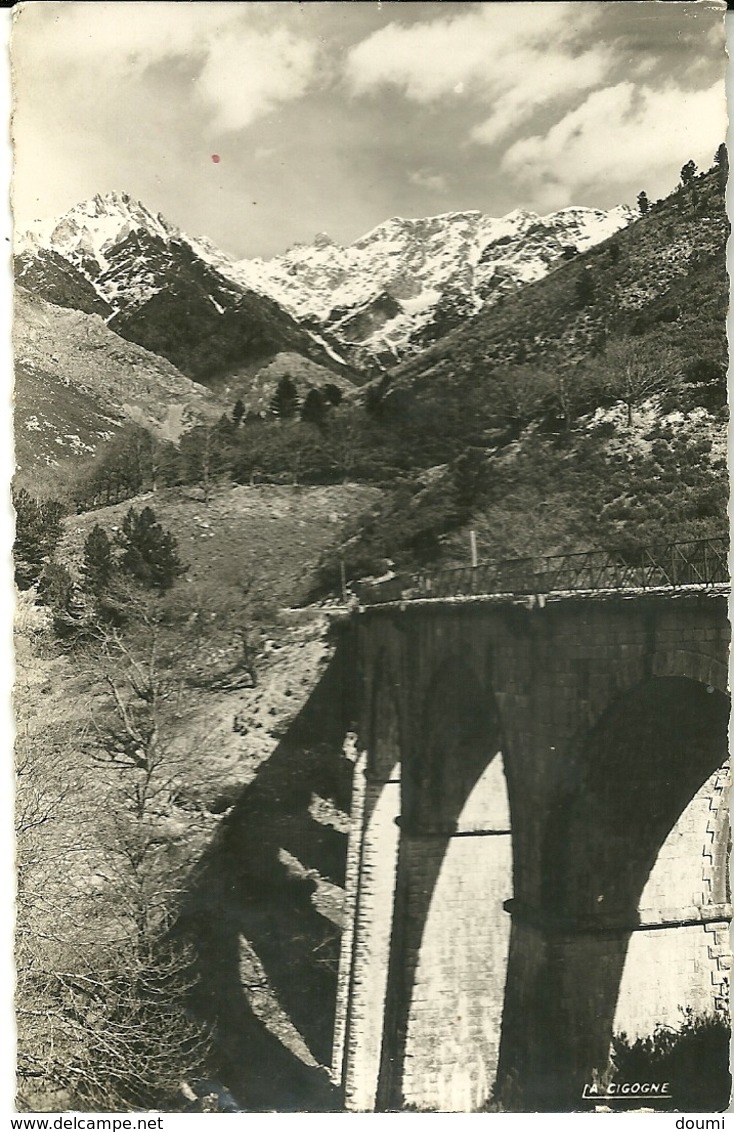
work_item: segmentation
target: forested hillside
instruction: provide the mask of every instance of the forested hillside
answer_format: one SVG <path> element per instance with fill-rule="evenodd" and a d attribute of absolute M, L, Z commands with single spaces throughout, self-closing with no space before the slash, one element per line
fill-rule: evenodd
<path fill-rule="evenodd" d="M 465 561 L 468 527 L 477 531 L 483 558 L 641 545 L 724 533 L 727 490 L 725 464 L 727 279 L 724 256 L 728 227 L 724 206 L 726 155 L 723 149 L 707 174 L 684 167 L 681 183 L 668 198 L 652 204 L 641 194 L 639 219 L 588 251 L 568 258 L 546 277 L 501 300 L 383 378 L 359 390 L 315 367 L 306 371 L 283 353 L 279 367 L 254 380 L 217 423 L 197 426 L 181 435 L 178 450 L 152 450 L 140 464 L 141 440 L 131 435 L 100 453 L 68 496 L 67 505 L 85 507 L 163 484 L 200 484 L 207 493 L 214 482 L 323 484 L 353 481 L 379 485 L 385 492 L 375 510 L 356 525 L 343 549 L 347 578 L 383 571 L 386 559 L 402 569 Z M 341 567 L 325 562 L 320 585 L 329 589 L 338 582 Z"/>
<path fill-rule="evenodd" d="M 726 316 L 728 293 L 725 254 L 728 224 L 724 208 L 726 154 L 721 150 L 714 168 L 703 175 L 684 167 L 682 184 L 667 198 L 643 209 L 638 221 L 509 299 L 480 314 L 366 391 L 365 407 L 374 428 L 376 421 L 394 467 L 414 467 L 346 548 L 351 575 L 378 569 L 387 557 L 403 568 L 466 561 L 466 527 L 476 529 L 484 559 L 636 545 L 726 534 Z"/>

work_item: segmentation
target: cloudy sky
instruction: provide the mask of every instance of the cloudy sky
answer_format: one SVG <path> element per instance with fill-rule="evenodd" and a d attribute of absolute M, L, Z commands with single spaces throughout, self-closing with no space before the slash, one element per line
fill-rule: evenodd
<path fill-rule="evenodd" d="M 652 198 L 672 189 L 682 164 L 691 158 L 707 168 L 724 134 L 724 8 L 713 3 L 619 2 L 380 3 L 339 0 L 324 3 L 96 2 L 33 2 L 15 11 L 13 53 L 15 92 L 15 208 L 18 224 L 61 213 L 80 199 L 113 189 L 125 190 L 193 235 L 204 234 L 236 256 L 272 255 L 322 230 L 347 243 L 390 216 L 421 216 L 472 208 L 497 216 L 519 206 L 545 212 L 574 203 L 605 208 L 634 200 L 643 187 Z"/>

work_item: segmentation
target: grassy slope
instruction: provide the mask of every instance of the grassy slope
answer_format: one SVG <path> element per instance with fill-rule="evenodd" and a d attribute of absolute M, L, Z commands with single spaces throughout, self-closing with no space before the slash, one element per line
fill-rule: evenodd
<path fill-rule="evenodd" d="M 120 524 L 129 507 L 151 506 L 164 526 L 174 532 L 179 544 L 179 556 L 189 569 L 178 587 L 204 586 L 211 591 L 231 580 L 240 570 L 257 578 L 267 590 L 268 597 L 280 605 L 297 604 L 321 555 L 334 549 L 346 525 L 380 497 L 380 491 L 367 485 L 348 484 L 318 487 L 255 486 L 216 486 L 207 505 L 200 489 L 168 489 L 70 518 L 61 555 L 79 562 L 84 538 L 97 522 L 109 532 Z"/>

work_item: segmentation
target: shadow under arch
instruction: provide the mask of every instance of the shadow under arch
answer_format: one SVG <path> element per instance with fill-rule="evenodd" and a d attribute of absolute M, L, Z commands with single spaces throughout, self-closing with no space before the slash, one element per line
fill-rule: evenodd
<path fill-rule="evenodd" d="M 662 676 L 646 679 L 615 700 L 569 758 L 564 782 L 547 816 L 542 844 L 540 901 L 538 908 L 524 908 L 514 901 L 507 1016 L 503 1037 L 500 1078 L 519 1080 L 524 1110 L 563 1111 L 579 1107 L 582 1091 L 595 1069 L 606 1068 L 620 983 L 631 936 L 640 925 L 639 901 L 661 850 L 676 822 L 727 757 L 728 699 L 721 691 L 686 677 Z"/>
<path fill-rule="evenodd" d="M 404 757 L 398 872 L 378 1109 L 420 1108 L 425 1110 L 468 1111 L 478 1108 L 488 1099 L 496 1070 L 510 924 L 502 905 L 512 893 L 512 862 L 509 806 L 502 757 L 502 729 L 496 700 L 461 656 L 451 656 L 440 666 L 425 690 L 421 720 Z"/>
<path fill-rule="evenodd" d="M 352 796 L 352 826 L 348 848 L 344 927 L 340 960 L 333 1065 L 334 1078 L 340 1082 L 345 1105 L 351 1111 L 372 1111 L 375 1107 L 381 1055 L 397 867 L 401 776 L 401 728 L 399 682 L 391 667 L 389 650 L 383 650 L 372 667 L 375 673 L 369 697 L 369 715 L 363 739 L 367 749 L 357 758 Z"/>
<path fill-rule="evenodd" d="M 355 702 L 349 637 L 338 638 L 335 653 L 317 685 L 281 740 L 223 819 L 212 842 L 192 871 L 188 900 L 179 917 L 177 932 L 191 941 L 196 952 L 193 1010 L 214 1027 L 216 1042 L 213 1069 L 247 1111 L 332 1111 L 341 1107 L 327 1073 L 332 1051 L 340 928 L 316 906 L 316 873 L 336 887 L 343 885 L 347 838 L 343 832 L 317 821 L 310 810 L 314 791 L 348 812 L 353 768 L 341 751 Z M 279 1031 L 255 1012 L 251 993 L 243 983 L 243 946 L 256 954 L 273 995 L 314 1057 L 304 1060 Z M 296 858 L 305 868 L 298 876 L 287 861 Z"/>

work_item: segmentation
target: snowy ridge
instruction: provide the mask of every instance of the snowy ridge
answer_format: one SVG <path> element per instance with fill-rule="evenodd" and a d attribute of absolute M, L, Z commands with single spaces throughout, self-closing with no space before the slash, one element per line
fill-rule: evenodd
<path fill-rule="evenodd" d="M 183 250 L 211 274 L 209 301 L 220 314 L 247 291 L 274 301 L 337 361 L 387 364 L 423 347 L 504 294 L 541 278 L 565 257 L 590 248 L 629 223 L 636 214 L 624 205 L 609 211 L 571 206 L 543 217 L 519 208 L 498 219 L 473 210 L 420 218 L 392 217 L 344 248 L 322 232 L 309 244 L 299 243 L 272 259 L 233 260 L 205 237 L 191 238 L 125 193 L 111 192 L 80 203 L 56 220 L 38 222 L 18 240 L 18 250 L 28 255 L 42 250 L 58 253 L 83 274 L 113 311 L 139 306 L 167 288 Z"/>
<path fill-rule="evenodd" d="M 111 328 L 133 338 L 154 344 L 163 340 L 171 353 L 170 335 L 165 325 L 177 317 L 190 321 L 194 311 L 202 320 L 202 334 L 219 338 L 218 321 L 227 322 L 229 335 L 235 334 L 231 317 L 251 328 L 242 332 L 256 339 L 258 322 L 277 353 L 277 347 L 301 350 L 305 355 L 345 365 L 334 346 L 295 321 L 254 277 L 251 284 L 244 272 L 234 279 L 229 258 L 205 238 L 191 239 L 178 228 L 125 193 L 110 192 L 77 204 L 60 218 L 36 222 L 16 240 L 16 265 L 22 278 L 41 296 L 74 308 L 80 294 L 88 311 L 97 303 Z M 204 355 L 201 342 L 192 342 L 190 351 Z M 177 356 L 177 363 L 186 367 L 187 358 Z M 65 263 L 68 278 L 62 281 Z"/>
<path fill-rule="evenodd" d="M 581 252 L 614 234 L 636 216 L 633 210 L 622 205 L 608 212 L 589 208 L 567 208 L 543 217 L 518 209 L 498 219 L 476 211 L 454 212 L 427 218 L 408 219 L 395 216 L 344 248 L 322 233 L 310 244 L 298 244 L 271 260 L 255 259 L 220 265 L 220 270 L 232 279 L 271 296 L 298 319 L 321 324 L 330 335 L 346 346 L 358 346 L 376 354 L 397 356 L 425 343 L 425 335 L 441 316 L 469 317 L 504 292 L 543 277 L 565 255 Z"/>

